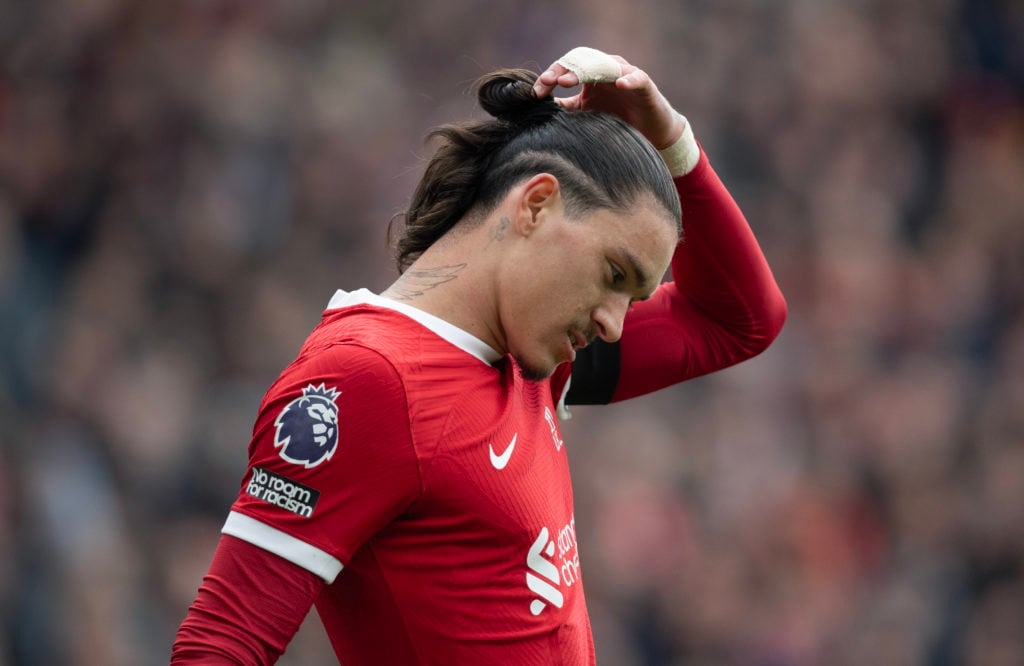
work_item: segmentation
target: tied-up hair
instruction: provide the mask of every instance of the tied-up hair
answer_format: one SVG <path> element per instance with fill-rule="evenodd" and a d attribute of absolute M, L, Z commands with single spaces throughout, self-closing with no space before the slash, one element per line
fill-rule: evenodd
<path fill-rule="evenodd" d="M 532 90 L 538 74 L 526 69 L 503 69 L 484 76 L 475 83 L 479 105 L 494 118 L 447 124 L 429 131 L 426 140 L 438 140 L 438 144 L 405 212 L 395 217 L 404 221 L 403 229 L 394 246 L 399 273 L 403 272 L 426 250 L 462 220 L 479 220 L 486 216 L 516 184 L 538 173 L 549 173 L 558 178 L 567 216 L 577 218 L 599 209 L 625 210 L 644 194 L 649 194 L 677 221 L 681 219 L 680 203 L 670 174 L 657 151 L 639 132 L 613 114 L 585 111 L 566 112 L 551 97 L 537 98 Z"/>

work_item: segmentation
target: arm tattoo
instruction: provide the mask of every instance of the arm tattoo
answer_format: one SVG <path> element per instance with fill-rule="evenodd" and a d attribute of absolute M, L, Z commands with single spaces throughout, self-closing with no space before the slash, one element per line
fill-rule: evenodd
<path fill-rule="evenodd" d="M 394 299 L 402 301 L 410 300 L 449 281 L 456 279 L 458 273 L 466 267 L 466 263 L 411 270 L 404 273 L 392 289 Z"/>

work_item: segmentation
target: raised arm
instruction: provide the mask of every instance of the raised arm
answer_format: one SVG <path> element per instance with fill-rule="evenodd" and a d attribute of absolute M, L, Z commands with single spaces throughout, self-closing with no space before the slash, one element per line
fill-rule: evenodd
<path fill-rule="evenodd" d="M 692 172 L 675 180 L 683 206 L 684 239 L 677 248 L 672 261 L 673 281 L 661 284 L 652 300 L 636 304 L 626 318 L 622 337 L 619 342 L 620 374 L 610 400 L 624 400 L 739 363 L 764 351 L 780 332 L 787 314 L 786 304 L 764 256 L 745 217 L 712 168 L 704 154 Z"/>
<path fill-rule="evenodd" d="M 574 364 L 568 403 L 573 404 L 602 403 L 627 399 L 741 362 L 763 351 L 779 333 L 786 316 L 786 304 L 748 222 L 699 147 L 687 120 L 674 110 L 648 75 L 622 58 L 586 48 L 574 49 L 541 74 L 534 91 L 539 95 L 548 95 L 558 86 L 570 87 L 583 83 L 579 94 L 555 100 L 567 110 L 594 110 L 615 113 L 638 129 L 661 153 L 675 180 L 682 204 L 684 236 L 672 257 L 673 281 L 661 285 L 651 300 L 635 304 L 626 318 L 621 339 L 611 344 L 599 340 L 579 353 Z"/>

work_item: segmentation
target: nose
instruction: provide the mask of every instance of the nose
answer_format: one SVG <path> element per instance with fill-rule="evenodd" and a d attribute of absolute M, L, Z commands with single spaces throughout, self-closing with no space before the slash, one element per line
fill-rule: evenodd
<path fill-rule="evenodd" d="M 617 342 L 621 336 L 625 317 L 630 304 L 630 297 L 624 294 L 615 293 L 610 295 L 593 310 L 591 317 L 594 323 L 598 337 L 607 342 Z"/>

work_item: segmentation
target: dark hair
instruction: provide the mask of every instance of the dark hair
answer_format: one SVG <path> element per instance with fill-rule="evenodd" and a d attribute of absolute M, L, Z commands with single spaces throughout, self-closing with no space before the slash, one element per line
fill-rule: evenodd
<path fill-rule="evenodd" d="M 624 210 L 642 194 L 650 193 L 676 221 L 681 219 L 680 202 L 670 174 L 656 150 L 640 133 L 615 115 L 587 111 L 565 112 L 551 97 L 537 98 L 531 89 L 538 75 L 526 69 L 505 69 L 484 76 L 475 83 L 480 106 L 495 118 L 444 125 L 429 132 L 426 140 L 439 139 L 441 143 L 430 160 L 404 215 L 404 232 L 394 245 L 399 271 L 403 272 L 428 248 L 468 214 L 487 215 L 515 184 L 537 173 L 550 173 L 558 179 L 568 215 L 578 217 L 596 209 Z"/>

